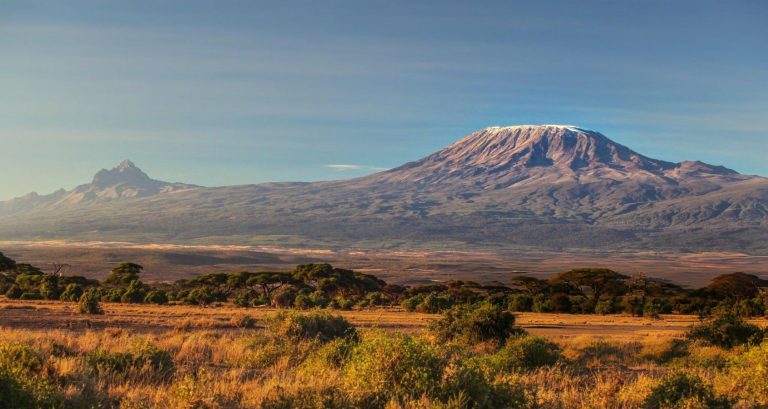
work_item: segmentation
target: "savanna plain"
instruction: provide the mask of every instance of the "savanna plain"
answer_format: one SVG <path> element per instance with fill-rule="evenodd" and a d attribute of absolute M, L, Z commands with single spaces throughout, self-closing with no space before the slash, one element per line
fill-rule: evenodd
<path fill-rule="evenodd" d="M 224 304 L 201 306 L 101 303 L 102 314 L 79 314 L 79 304 L 56 301 L 1 299 L 0 306 L 0 406 L 6 408 L 95 408 L 342 408 L 351 407 L 412 408 L 705 408 L 720 407 L 763 408 L 768 404 L 768 343 L 739 342 L 734 326 L 751 324 L 741 320 L 716 324 L 690 315 L 661 315 L 652 318 L 615 315 L 536 313 L 509 314 L 486 306 L 441 315 L 409 312 L 397 307 L 374 307 L 348 311 L 278 309 L 270 307 L 244 309 Z M 716 335 L 694 336 L 692 329 L 705 327 Z M 720 329 L 734 338 L 735 342 L 721 342 Z M 751 323 L 765 328 L 765 318 L 752 318 Z"/>

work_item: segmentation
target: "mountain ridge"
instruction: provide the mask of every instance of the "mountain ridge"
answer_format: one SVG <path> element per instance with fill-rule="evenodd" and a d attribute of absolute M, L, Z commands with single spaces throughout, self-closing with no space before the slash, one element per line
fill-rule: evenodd
<path fill-rule="evenodd" d="M 32 205 L 14 214 L 0 203 L 0 237 L 42 237 L 90 234 L 94 237 L 120 237 L 124 235 L 167 240 L 205 240 L 248 241 L 263 237 L 282 237 L 301 243 L 338 243 L 342 245 L 415 245 L 419 243 L 451 243 L 456 246 L 532 245 L 550 249 L 581 247 L 595 248 L 634 247 L 641 249 L 723 249 L 768 252 L 764 239 L 768 239 L 768 178 L 744 175 L 729 169 L 692 160 L 676 163 L 652 159 L 616 143 L 600 133 L 571 125 L 493 127 L 479 130 L 426 157 L 383 172 L 347 180 L 306 183 L 278 183 L 207 188 L 181 184 L 167 191 L 156 188 L 141 191 L 103 188 L 86 199 L 79 187 L 44 205 Z M 149 177 L 129 162 L 116 174 L 142 181 Z M 85 191 L 114 176 L 109 172 L 95 178 Z"/>

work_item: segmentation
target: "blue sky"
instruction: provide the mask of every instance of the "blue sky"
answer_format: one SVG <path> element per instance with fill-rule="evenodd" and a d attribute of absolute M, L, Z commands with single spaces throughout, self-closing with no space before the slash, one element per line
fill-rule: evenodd
<path fill-rule="evenodd" d="M 523 2 L 381 1 L 57 1 L 0 1 L 0 141 L 3 170 L 0 174 L 0 200 L 33 191 L 43 193 L 89 181 L 95 172 L 129 158 L 155 178 L 209 185 L 348 178 L 395 166 L 430 153 L 477 129 L 493 125 L 565 123 L 594 129 L 646 155 L 673 161 L 698 159 L 753 174 L 768 175 L 768 3 L 759 1 L 721 2 L 697 1 L 527 1 Z"/>

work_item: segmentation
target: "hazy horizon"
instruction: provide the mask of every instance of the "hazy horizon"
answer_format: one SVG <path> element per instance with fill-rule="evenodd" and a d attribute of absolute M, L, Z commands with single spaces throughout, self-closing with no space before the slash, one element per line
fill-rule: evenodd
<path fill-rule="evenodd" d="M 750 174 L 767 175 L 768 86 L 767 5 L 758 1 L 735 4 L 685 1 L 632 3 L 550 1 L 536 4 L 489 3 L 481 8 L 458 2 L 329 2 L 275 2 L 214 4 L 203 2 L 76 2 L 13 1 L 0 4 L 0 113 L 0 138 L 6 171 L 0 174 L 0 201 L 35 191 L 42 194 L 88 182 L 95 172 L 129 158 L 153 178 L 212 186 L 281 181 L 307 181 L 349 178 L 400 165 L 431 153 L 476 130 L 495 125 L 566 123 L 596 130 L 646 156 L 670 161 L 699 160 Z"/>

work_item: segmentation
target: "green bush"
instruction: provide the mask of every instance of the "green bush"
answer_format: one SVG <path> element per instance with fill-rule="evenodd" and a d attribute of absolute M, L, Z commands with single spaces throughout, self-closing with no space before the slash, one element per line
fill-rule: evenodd
<path fill-rule="evenodd" d="M 164 291 L 149 291 L 144 299 L 144 303 L 151 304 L 164 305 L 168 303 L 168 297 Z"/>
<path fill-rule="evenodd" d="M 533 298 L 526 294 L 516 294 L 511 296 L 509 300 L 508 307 L 510 311 L 521 312 L 528 312 L 532 310 L 533 306 Z"/>
<path fill-rule="evenodd" d="M 717 346 L 725 348 L 732 348 L 735 346 L 747 344 L 755 345 L 761 343 L 766 332 L 756 325 L 747 323 L 739 317 L 731 313 L 727 313 L 719 316 L 706 322 L 693 326 L 686 335 L 688 339 L 697 340 L 702 340 Z"/>
<path fill-rule="evenodd" d="M 731 407 L 726 403 L 715 398 L 712 388 L 707 385 L 697 376 L 683 373 L 674 373 L 664 377 L 658 385 L 654 387 L 644 403 L 645 409 L 696 408 L 705 408 L 710 409 Z"/>
<path fill-rule="evenodd" d="M 43 296 L 39 293 L 35 292 L 23 292 L 19 298 L 21 300 L 42 300 Z"/>
<path fill-rule="evenodd" d="M 341 297 L 337 297 L 330 301 L 329 306 L 331 308 L 341 310 L 350 310 L 355 306 L 355 301 L 349 298 Z"/>
<path fill-rule="evenodd" d="M 36 409 L 38 406 L 33 394 L 20 380 L 18 376 L 6 370 L 0 369 L 0 409 Z"/>
<path fill-rule="evenodd" d="M 422 303 L 424 299 L 424 294 L 418 294 L 414 296 L 407 298 L 401 302 L 401 307 L 405 309 L 406 311 L 411 312 L 415 311 L 418 305 Z"/>
<path fill-rule="evenodd" d="M 15 284 L 13 284 L 6 290 L 5 295 L 7 298 L 12 299 L 19 299 L 22 295 L 24 292 L 22 288 Z"/>
<path fill-rule="evenodd" d="M 308 295 L 304 294 L 298 294 L 294 300 L 294 307 L 298 309 L 309 309 L 314 307 L 315 305 L 314 304 Z"/>
<path fill-rule="evenodd" d="M 52 408 L 61 407 L 62 400 L 57 390 L 46 380 L 42 377 L 43 367 L 43 359 L 39 353 L 27 345 L 16 343 L 0 343 L 0 409 L 35 408 Z"/>
<path fill-rule="evenodd" d="M 594 313 L 602 315 L 606 315 L 614 313 L 616 310 L 613 300 L 602 300 L 597 302 L 595 306 Z"/>
<path fill-rule="evenodd" d="M 128 287 L 119 300 L 123 303 L 143 303 L 145 298 L 147 294 L 141 281 L 137 280 L 132 280 Z"/>
<path fill-rule="evenodd" d="M 60 299 L 65 301 L 76 302 L 81 298 L 84 291 L 83 290 L 82 286 L 72 283 L 67 286 L 62 294 L 61 293 Z"/>
<path fill-rule="evenodd" d="M 430 328 L 438 340 L 442 342 L 452 340 L 458 340 L 470 343 L 493 341 L 502 344 L 509 336 L 524 334 L 523 330 L 514 326 L 515 318 L 513 314 L 505 310 L 500 306 L 484 302 L 484 303 L 456 306 L 446 312 L 441 319 L 432 323 Z"/>
<path fill-rule="evenodd" d="M 32 377 L 22 374 L 0 369 L 0 409 L 26 409 L 57 408 L 64 407 L 62 397 L 52 384 L 40 377 Z"/>
<path fill-rule="evenodd" d="M 758 407 L 763 408 L 768 407 L 768 342 L 764 342 L 760 346 L 752 347 L 744 353 L 732 358 L 728 364 L 724 376 L 738 386 L 737 396 L 748 404 L 743 407 Z"/>
<path fill-rule="evenodd" d="M 460 403 L 457 407 L 466 408 L 485 409 L 508 408 L 518 408 L 527 407 L 527 401 L 525 391 L 522 387 L 506 382 L 498 383 L 492 382 L 486 374 L 478 367 L 458 361 L 446 369 L 442 387 L 442 398 L 446 403 L 445 407 L 454 407 L 449 403 L 456 402 Z"/>
<path fill-rule="evenodd" d="M 440 296 L 434 294 L 430 294 L 424 298 L 422 302 L 415 307 L 416 311 L 424 313 L 431 313 L 433 314 L 442 312 L 450 308 L 452 304 L 451 300 L 446 297 Z"/>
<path fill-rule="evenodd" d="M 104 312 L 99 303 L 99 293 L 97 289 L 92 288 L 83 293 L 78 303 L 77 311 L 81 314 L 103 314 Z"/>
<path fill-rule="evenodd" d="M 315 312 L 307 314 L 303 314 L 295 311 L 281 311 L 266 319 L 265 323 L 269 331 L 273 334 L 296 341 L 301 340 L 312 340 L 316 339 L 322 342 L 326 342 L 334 339 L 347 337 L 352 338 L 357 338 L 358 334 L 354 326 L 341 316 L 334 316 L 327 312 Z"/>
<path fill-rule="evenodd" d="M 558 345 L 541 337 L 529 336 L 517 336 L 508 339 L 503 347 L 494 354 L 488 357 L 488 365 L 495 372 L 501 372 L 503 373 L 517 371 L 523 369 L 531 369 L 553 365 L 557 362 L 560 356 L 560 349 Z"/>
<path fill-rule="evenodd" d="M 379 333 L 367 338 L 354 348 L 344 369 L 343 378 L 346 386 L 357 400 L 363 403 L 359 405 L 369 407 L 379 407 L 391 399 L 416 398 L 424 395 L 435 396 L 439 391 L 445 363 L 432 346 L 420 339 L 406 335 L 392 335 Z"/>
<path fill-rule="evenodd" d="M 119 379 L 123 379 L 133 375 L 138 379 L 143 379 L 147 381 L 167 380 L 173 372 L 174 367 L 172 357 L 168 352 L 160 350 L 151 343 L 145 340 L 138 340 L 128 352 L 109 352 L 102 348 L 98 348 L 87 355 L 86 364 L 91 374 L 100 377 L 115 377 Z"/>

